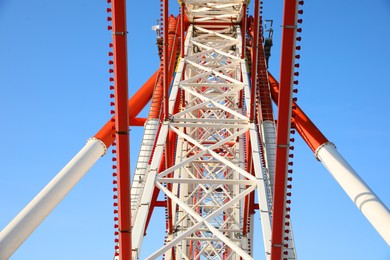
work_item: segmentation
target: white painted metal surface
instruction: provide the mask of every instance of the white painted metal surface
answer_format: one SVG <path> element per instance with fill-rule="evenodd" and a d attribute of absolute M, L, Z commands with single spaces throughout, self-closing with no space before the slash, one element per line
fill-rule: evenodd
<path fill-rule="evenodd" d="M 139 202 L 139 206 L 133 218 L 132 241 L 133 250 L 132 255 L 133 259 L 139 259 L 140 255 L 140 251 L 143 239 L 144 231 L 146 224 L 146 220 L 150 209 L 150 205 L 153 191 L 155 186 L 155 181 L 162 158 L 167 138 L 169 128 L 168 127 L 168 122 L 164 122 L 157 137 L 156 145 L 153 157 L 150 163 L 149 170 L 147 171 L 145 184 L 143 189 L 141 193 L 136 196 L 141 198 Z M 169 108 L 170 113 L 172 114 L 174 104 L 178 90 L 178 83 L 181 77 L 184 65 L 184 60 L 181 60 L 177 69 L 173 87 L 171 91 L 170 97 Z M 187 52 L 189 43 L 189 38 L 187 38 L 185 42 L 186 50 Z M 188 34 L 192 34 L 192 27 L 188 30 Z"/>
<path fill-rule="evenodd" d="M 261 133 L 260 135 L 263 149 L 264 149 L 264 156 L 266 175 L 268 179 L 267 182 L 270 187 L 270 191 L 271 189 L 273 192 L 274 184 L 274 173 L 275 167 L 276 145 L 276 127 L 275 122 L 271 121 L 263 121 L 265 122 L 260 122 L 260 129 Z"/>
<path fill-rule="evenodd" d="M 82 149 L 46 186 L 0 233 L 0 260 L 7 260 L 15 251 L 41 223 L 48 215 L 61 201 L 68 193 L 80 180 L 100 157 L 104 155 L 106 151 L 106 147 L 102 141 L 92 137 Z"/>
<path fill-rule="evenodd" d="M 148 258 L 152 259 L 168 251 L 174 246 L 177 259 L 188 259 L 192 257 L 202 259 L 221 259 L 225 257 L 232 259 L 252 259 L 248 252 L 246 243 L 241 243 L 247 239 L 242 237 L 242 216 L 240 210 L 243 207 L 245 196 L 257 187 L 256 178 L 239 166 L 239 144 L 237 137 L 242 136 L 249 130 L 248 119 L 237 106 L 239 94 L 244 85 L 240 79 L 241 74 L 239 52 L 239 46 L 240 38 L 234 28 L 226 26 L 217 31 L 211 31 L 201 26 L 193 26 L 194 35 L 190 35 L 190 53 L 184 60 L 186 66 L 184 79 L 179 82 L 178 87 L 185 91 L 186 106 L 182 108 L 180 112 L 173 116 L 170 130 L 176 133 L 186 148 L 177 151 L 180 155 L 174 167 L 159 174 L 157 180 L 157 185 L 179 208 L 180 213 L 173 223 L 176 230 L 171 240 Z M 180 193 L 174 194 L 165 189 L 163 185 L 169 180 L 175 186 L 179 187 Z M 174 172 L 175 178 L 168 178 L 169 172 Z"/>
<path fill-rule="evenodd" d="M 252 154 L 254 169 L 255 174 L 258 180 L 258 196 L 260 211 L 260 219 L 262 228 L 264 248 L 266 259 L 270 259 L 271 247 L 271 242 L 272 204 L 272 190 L 269 184 L 269 176 L 266 171 L 262 166 L 262 160 L 259 142 L 258 135 L 259 130 L 253 122 L 250 129 L 250 137 L 252 148 Z M 250 97 L 250 90 L 249 85 L 248 76 L 244 76 L 243 78 L 245 98 L 246 100 L 246 111 L 250 111 L 250 107 L 251 102 Z M 248 75 L 245 64 L 245 61 L 242 61 L 242 75 Z"/>
<path fill-rule="evenodd" d="M 390 214 L 389 210 L 369 187 L 364 182 L 340 154 L 332 143 L 326 143 L 318 148 L 316 152 L 316 157 L 320 160 L 359 209 L 387 243 L 390 247 Z"/>
<path fill-rule="evenodd" d="M 243 4 L 249 4 L 250 0 L 184 0 L 180 2 L 185 3 L 186 7 L 186 12 L 188 17 L 191 22 L 198 23 L 204 22 L 205 23 L 212 21 L 214 25 L 220 23 L 235 23 L 241 21 Z"/>
<path fill-rule="evenodd" d="M 149 168 L 149 163 L 151 154 L 155 143 L 156 137 L 158 130 L 160 124 L 159 119 L 149 119 L 145 124 L 144 129 L 144 133 L 139 154 L 134 175 L 132 180 L 131 189 L 131 211 L 133 221 L 135 216 L 139 206 L 141 198 L 140 195 L 142 194 L 146 180 L 146 175 Z"/>
<path fill-rule="evenodd" d="M 243 217 L 246 197 L 253 191 L 257 191 L 261 210 L 263 231 L 267 257 L 269 257 L 271 230 L 270 196 L 272 192 L 262 167 L 258 131 L 254 123 L 250 124 L 245 108 L 239 107 L 240 93 L 245 92 L 249 106 L 249 84 L 245 61 L 241 58 L 241 35 L 239 26 L 222 25 L 217 29 L 210 30 L 205 26 L 190 26 L 186 39 L 186 56 L 180 60 L 176 73 L 170 97 L 170 112 L 173 116 L 163 124 L 147 176 L 139 207 L 135 217 L 133 229 L 133 258 L 139 259 L 147 215 L 150 208 L 152 191 L 156 186 L 171 201 L 173 233 L 167 233 L 165 245 L 146 258 L 155 259 L 163 256 L 167 259 L 171 259 L 174 252 L 176 259 L 252 259 L 253 237 L 253 217 L 249 216 L 248 227 L 244 227 Z M 162 172 L 158 172 L 169 131 L 175 133 L 177 137 L 175 164 Z M 246 171 L 245 154 L 245 138 L 249 138 L 253 148 L 252 155 L 255 164 L 254 175 Z M 180 89 L 184 94 L 185 105 L 175 115 L 173 108 Z M 243 236 L 243 229 L 248 229 L 248 233 Z M 167 188 L 168 183 L 172 188 Z"/>
<path fill-rule="evenodd" d="M 150 165 L 149 170 L 147 174 L 144 188 L 142 193 L 140 194 L 141 198 L 138 209 L 135 215 L 133 220 L 132 237 L 132 244 L 133 250 L 132 255 L 133 259 L 139 259 L 139 253 L 140 249 L 143 239 L 147 216 L 149 211 L 154 188 L 154 184 L 157 173 L 162 157 L 168 132 L 168 127 L 165 123 L 161 128 L 156 145 L 153 158 Z"/>

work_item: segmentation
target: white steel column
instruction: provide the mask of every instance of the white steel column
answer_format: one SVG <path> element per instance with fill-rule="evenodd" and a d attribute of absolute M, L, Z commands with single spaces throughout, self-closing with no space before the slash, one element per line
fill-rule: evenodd
<path fill-rule="evenodd" d="M 168 128 L 167 124 L 163 124 L 161 128 L 154 153 L 154 156 L 147 174 L 144 188 L 139 196 L 141 196 L 141 199 L 139 203 L 139 207 L 134 217 L 132 231 L 132 243 L 133 249 L 132 256 L 134 260 L 139 259 L 139 253 L 141 244 L 143 239 L 146 222 L 155 185 L 155 180 L 158 170 L 163 154 L 165 146 L 167 136 L 168 132 Z"/>
<path fill-rule="evenodd" d="M 106 151 L 106 147 L 103 142 L 95 138 L 91 138 L 78 154 L 55 176 L 52 180 L 0 233 L 0 260 L 7 260 L 16 250 L 41 223 L 68 193 L 80 180 L 100 157 L 104 155 Z"/>
<path fill-rule="evenodd" d="M 390 246 L 390 214 L 389 210 L 370 188 L 365 183 L 341 155 L 337 150 L 333 143 L 326 143 L 318 148 L 316 152 L 316 156 L 324 165 L 347 194 L 359 209 L 387 243 Z"/>

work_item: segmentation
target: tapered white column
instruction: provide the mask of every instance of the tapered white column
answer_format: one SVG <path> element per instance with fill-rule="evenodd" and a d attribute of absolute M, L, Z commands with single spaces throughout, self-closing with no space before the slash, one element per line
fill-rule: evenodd
<path fill-rule="evenodd" d="M 324 165 L 364 215 L 388 244 L 390 247 L 390 214 L 389 210 L 370 188 L 365 183 L 339 153 L 333 143 L 328 142 L 319 147 L 316 152 L 316 156 Z"/>
<path fill-rule="evenodd" d="M 99 139 L 91 138 L 83 148 L 46 186 L 0 233 L 0 260 L 7 260 L 16 250 L 40 224 L 59 203 L 87 172 L 101 156 L 105 155 L 106 147 Z"/>

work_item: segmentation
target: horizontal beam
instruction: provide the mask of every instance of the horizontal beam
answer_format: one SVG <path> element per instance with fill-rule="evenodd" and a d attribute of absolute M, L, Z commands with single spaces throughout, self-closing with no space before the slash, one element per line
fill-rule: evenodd
<path fill-rule="evenodd" d="M 199 184 L 203 184 L 224 185 L 255 185 L 257 181 L 251 180 L 239 180 L 219 179 L 200 179 L 180 178 L 176 178 L 178 179 L 172 178 L 157 178 L 157 181 L 161 183 L 178 183 Z"/>

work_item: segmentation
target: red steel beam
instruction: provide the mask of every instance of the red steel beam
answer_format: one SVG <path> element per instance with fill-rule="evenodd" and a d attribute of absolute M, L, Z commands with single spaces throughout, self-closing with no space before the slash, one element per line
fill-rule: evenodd
<path fill-rule="evenodd" d="M 298 105 L 294 101 L 292 104 L 293 109 L 292 113 L 294 116 L 291 121 L 295 123 L 295 128 L 300 135 L 314 153 L 315 153 L 318 148 L 323 144 L 328 143 L 329 141 L 316 126 Z M 269 73 L 268 76 L 271 88 L 271 95 L 274 102 L 278 105 L 279 88 L 279 84 L 275 78 Z"/>
<path fill-rule="evenodd" d="M 255 0 L 254 9 L 254 18 L 252 27 L 253 31 L 252 54 L 252 58 L 251 79 L 251 99 L 250 110 L 249 114 L 250 120 L 252 123 L 254 121 L 255 111 L 256 102 L 255 101 L 255 97 L 257 85 L 257 77 L 258 57 L 259 35 L 259 0 Z"/>
<path fill-rule="evenodd" d="M 172 17 L 169 18 L 168 33 L 168 55 L 169 59 L 168 68 L 168 82 L 171 83 L 173 78 L 177 57 L 176 53 L 180 43 L 179 38 L 180 33 L 179 33 L 181 26 L 181 19 Z M 158 79 L 153 95 L 152 101 L 149 112 L 148 119 L 158 119 L 162 116 L 161 111 L 164 112 L 165 101 L 164 100 L 165 96 L 164 95 L 164 77 L 162 72 L 161 74 L 162 76 Z M 161 61 L 160 69 L 163 73 L 163 66 L 164 66 L 163 61 Z"/>
<path fill-rule="evenodd" d="M 246 152 L 245 150 L 246 156 L 246 171 L 252 175 L 253 164 L 252 155 L 252 150 L 250 140 L 249 131 L 248 133 L 247 131 L 245 140 L 246 144 Z M 243 224 L 243 236 L 246 236 L 248 231 L 248 226 L 250 215 L 250 200 L 249 195 L 245 197 L 244 207 Z"/>
<path fill-rule="evenodd" d="M 297 0 L 284 0 L 284 10 L 282 28 L 281 66 L 280 75 L 280 88 L 278 102 L 278 115 L 276 141 L 276 152 L 275 175 L 273 205 L 272 233 L 271 240 L 271 260 L 281 260 L 284 243 L 283 238 L 285 224 L 286 192 L 288 161 L 290 138 L 291 113 L 292 103 L 292 90 L 295 54 L 297 4 Z"/>
<path fill-rule="evenodd" d="M 163 62 L 162 60 L 163 68 L 163 83 L 164 89 L 163 87 L 164 93 L 163 91 L 164 99 L 164 106 L 165 120 L 168 120 L 169 116 L 169 79 L 168 75 L 169 71 L 168 65 L 169 63 L 168 40 L 168 22 L 169 24 L 168 15 L 168 0 L 163 0 Z"/>
<path fill-rule="evenodd" d="M 181 10 L 180 19 L 181 29 L 180 36 L 181 42 L 180 40 L 181 52 L 181 58 L 184 58 L 185 52 L 184 48 L 185 38 L 184 32 L 185 34 L 185 4 L 183 3 L 181 3 L 181 5 L 180 12 Z"/>
<path fill-rule="evenodd" d="M 129 126 L 144 126 L 145 122 L 146 122 L 147 118 L 131 118 L 133 119 L 129 119 Z"/>
<path fill-rule="evenodd" d="M 128 101 L 128 108 L 129 126 L 137 126 L 141 123 L 140 119 L 135 118 L 142 110 L 148 103 L 153 95 L 153 99 L 160 100 L 162 99 L 162 97 L 158 98 L 159 93 L 154 90 L 156 84 L 163 84 L 162 81 L 161 65 L 160 67 L 143 85 Z M 110 147 L 114 140 L 113 134 L 115 133 L 115 129 L 113 129 L 112 124 L 114 117 L 107 121 L 105 125 L 96 133 L 94 137 L 100 140 L 105 144 L 107 148 Z M 178 46 L 178 35 L 173 36 L 172 37 L 172 48 L 169 56 L 173 58 L 170 59 L 169 68 L 169 74 L 171 79 L 172 79 L 175 67 L 176 55 L 170 55 L 176 53 Z M 159 118 L 159 111 L 150 111 L 148 118 Z M 176 18 L 170 18 L 170 25 L 175 25 Z M 173 33 L 177 31 L 173 29 L 169 31 Z M 161 103 L 159 103 L 154 105 L 160 107 Z"/>
<path fill-rule="evenodd" d="M 246 46 L 246 40 L 247 22 L 247 5 L 245 4 L 243 4 L 242 9 L 241 30 L 242 38 L 242 44 L 241 57 L 242 59 L 245 58 Z"/>
<path fill-rule="evenodd" d="M 255 117 L 258 114 L 259 120 L 266 121 L 273 121 L 274 119 L 272 105 L 272 103 L 268 86 L 267 72 L 263 43 L 259 43 L 257 51 L 257 91 L 258 97 L 260 100 L 258 104 L 258 109 L 259 113 L 255 113 Z M 251 48 L 251 57 L 253 57 L 255 50 L 254 48 Z M 254 32 L 252 27 L 250 33 L 253 38 Z M 260 33 L 260 39 L 263 39 L 263 35 Z"/>
<path fill-rule="evenodd" d="M 157 70 L 144 84 L 129 100 L 127 105 L 128 109 L 128 113 L 129 121 L 132 122 L 135 118 L 148 103 L 152 96 L 155 84 L 159 74 L 159 70 Z M 107 148 L 111 146 L 115 138 L 113 135 L 115 134 L 115 129 L 113 129 L 112 124 L 114 117 L 110 118 L 104 126 L 93 136 L 100 140 L 105 144 Z"/>
<path fill-rule="evenodd" d="M 127 49 L 126 9 L 126 4 L 125 0 L 112 0 L 112 13 L 114 60 L 114 76 L 115 108 L 116 106 L 115 117 L 116 143 L 117 147 L 117 171 L 118 193 L 118 221 L 119 243 L 119 260 L 129 260 L 132 258 L 131 253 L 132 249 L 131 238 L 131 228 L 130 185 L 130 165 L 129 156 L 130 158 L 129 141 L 129 122 L 127 105 L 128 99 Z"/>

